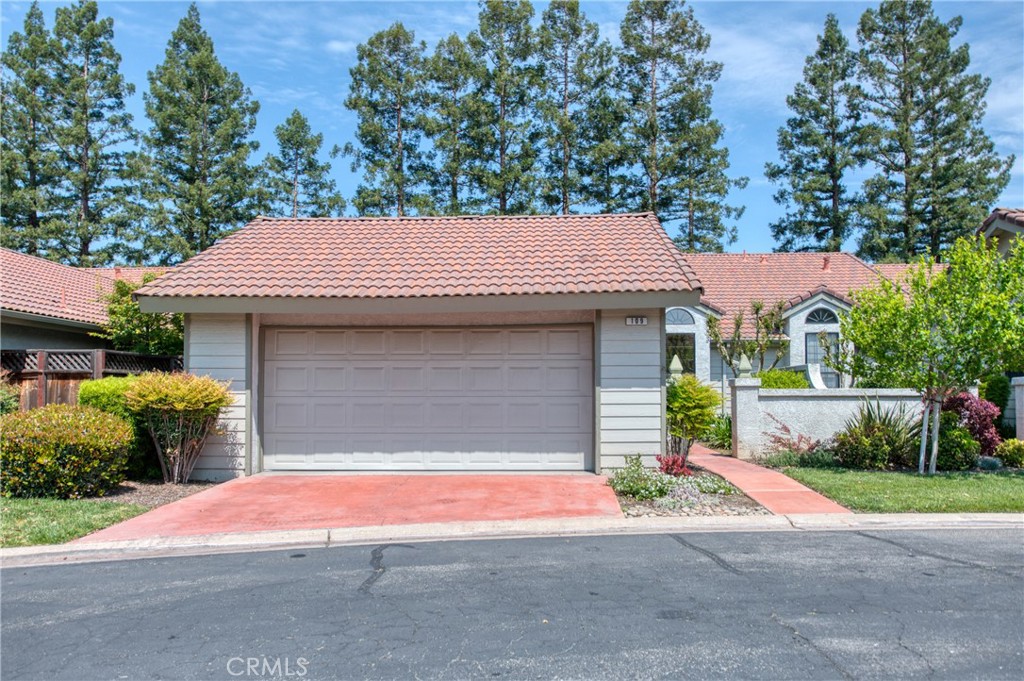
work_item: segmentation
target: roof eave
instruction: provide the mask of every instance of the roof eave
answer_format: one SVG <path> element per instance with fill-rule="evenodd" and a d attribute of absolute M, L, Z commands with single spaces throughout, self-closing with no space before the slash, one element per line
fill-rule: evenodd
<path fill-rule="evenodd" d="M 38 323 L 53 324 L 93 331 L 102 329 L 102 325 L 99 323 L 67 318 L 15 310 L 9 308 L 3 307 L 0 312 L 4 317 Z"/>
<path fill-rule="evenodd" d="M 565 293 L 530 295 L 499 295 L 392 298 L 232 297 L 150 296 L 135 294 L 143 312 L 170 312 L 228 314 L 263 313 L 336 314 L 392 314 L 474 312 L 658 308 L 694 306 L 699 303 L 700 292 L 689 290 L 671 291 L 592 293 Z"/>

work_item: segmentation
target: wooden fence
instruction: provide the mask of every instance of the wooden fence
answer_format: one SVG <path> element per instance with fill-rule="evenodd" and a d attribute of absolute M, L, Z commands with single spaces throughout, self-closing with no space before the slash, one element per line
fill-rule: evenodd
<path fill-rule="evenodd" d="M 20 388 L 20 403 L 23 410 L 44 406 L 48 404 L 73 404 L 77 402 L 78 390 L 82 380 L 142 373 L 148 371 L 179 371 L 183 369 L 182 356 L 157 356 L 101 349 L 77 350 L 34 350 L 0 350 L 0 364 L 5 372 L 9 372 L 8 380 Z"/>

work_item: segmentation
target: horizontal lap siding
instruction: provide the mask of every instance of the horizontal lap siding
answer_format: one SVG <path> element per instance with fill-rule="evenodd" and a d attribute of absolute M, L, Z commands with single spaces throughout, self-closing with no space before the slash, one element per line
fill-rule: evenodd
<path fill-rule="evenodd" d="M 623 467 L 627 455 L 642 454 L 646 463 L 654 464 L 653 456 L 662 451 L 663 397 L 662 364 L 662 310 L 602 311 L 600 325 L 598 386 L 600 394 L 599 422 L 601 469 Z M 626 316 L 647 316 L 647 326 L 625 326 Z"/>
<path fill-rule="evenodd" d="M 234 400 L 233 404 L 224 410 L 219 421 L 220 431 L 209 438 L 192 476 L 196 480 L 223 480 L 244 475 L 248 378 L 247 373 L 247 323 L 245 315 L 215 315 L 193 314 L 188 316 L 187 371 L 197 375 L 208 375 L 216 380 L 229 383 L 229 388 Z"/>

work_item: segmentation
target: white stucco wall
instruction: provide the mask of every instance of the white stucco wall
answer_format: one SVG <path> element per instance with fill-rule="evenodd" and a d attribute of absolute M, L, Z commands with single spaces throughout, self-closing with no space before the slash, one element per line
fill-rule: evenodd
<path fill-rule="evenodd" d="M 596 343 L 598 417 L 597 432 L 597 462 L 599 470 L 623 467 L 625 455 L 642 454 L 647 465 L 656 466 L 654 456 L 663 450 L 664 396 L 662 370 L 662 358 L 664 351 L 664 327 L 661 309 L 643 309 L 622 311 L 600 311 L 597 327 Z M 647 326 L 626 326 L 626 316 L 647 316 Z"/>
<path fill-rule="evenodd" d="M 903 404 L 910 413 L 919 414 L 923 407 L 920 395 L 912 390 L 874 390 L 852 389 L 812 390 L 766 390 L 754 388 L 734 385 L 733 390 L 739 397 L 743 409 L 733 410 L 734 427 L 741 436 L 734 439 L 734 454 L 747 458 L 767 453 L 771 450 L 769 434 L 780 433 L 780 423 L 788 426 L 794 439 L 801 434 L 814 440 L 827 440 L 844 428 L 846 423 L 858 410 L 864 401 L 878 402 L 884 410 Z M 756 383 L 757 379 L 747 379 Z"/>
<path fill-rule="evenodd" d="M 807 314 L 818 308 L 824 308 L 833 312 L 838 318 L 843 311 L 830 297 L 818 296 L 794 308 L 788 312 L 786 331 L 791 340 L 787 359 L 785 357 L 779 366 L 796 366 L 806 364 L 806 337 L 807 333 L 832 332 L 839 333 L 839 324 L 813 324 L 806 322 Z"/>
<path fill-rule="evenodd" d="M 234 403 L 223 411 L 219 424 L 222 432 L 209 438 L 193 473 L 192 479 L 221 481 L 244 475 L 247 449 L 246 442 L 248 427 L 246 420 L 249 395 L 249 336 L 246 315 L 191 314 L 186 316 L 186 342 L 185 371 L 199 375 L 207 375 L 219 381 L 229 382 Z"/>

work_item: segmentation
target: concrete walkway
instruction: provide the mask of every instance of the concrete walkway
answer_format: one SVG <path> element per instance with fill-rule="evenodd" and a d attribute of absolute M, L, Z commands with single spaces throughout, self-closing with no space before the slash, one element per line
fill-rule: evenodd
<path fill-rule="evenodd" d="M 751 498 L 776 515 L 851 513 L 851 511 L 783 474 L 733 457 L 722 455 L 695 444 L 689 457 L 690 462 L 724 478 Z"/>

